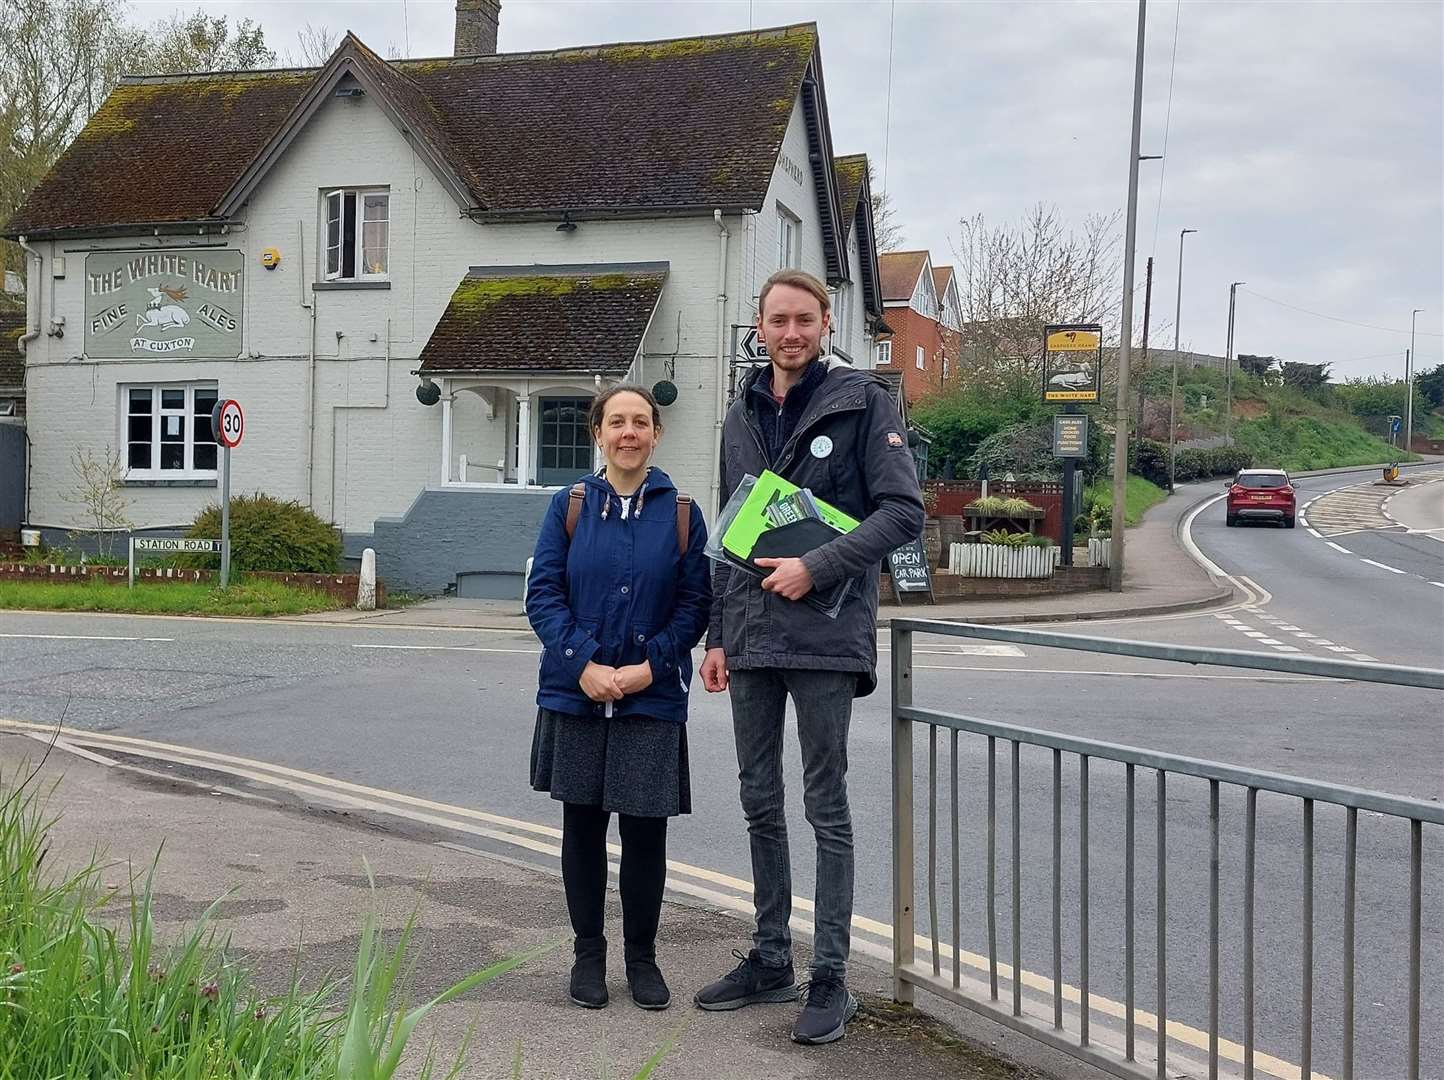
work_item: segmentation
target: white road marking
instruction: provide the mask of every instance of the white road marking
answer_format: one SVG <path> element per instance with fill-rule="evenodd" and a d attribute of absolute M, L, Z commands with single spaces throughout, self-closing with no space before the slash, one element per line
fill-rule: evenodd
<path fill-rule="evenodd" d="M 1022 674 L 1125 677 L 1147 679 L 1186 679 L 1216 681 L 1311 682 L 1336 677 L 1330 676 L 1310 676 L 1224 675 L 1183 673 L 1063 669 L 984 667 L 964 665 L 915 664 L 913 669 L 964 671 L 974 673 L 995 673 L 1005 675 Z"/>
<path fill-rule="evenodd" d="M 1352 554 L 1351 550 L 1344 547 L 1336 542 L 1330 541 L 1326 541 L 1326 545 L 1344 554 Z"/>
<path fill-rule="evenodd" d="M 1322 538 L 1322 534 L 1317 531 L 1317 530 L 1310 527 L 1307 530 L 1310 534 L 1316 538 Z"/>
<path fill-rule="evenodd" d="M 1263 632 L 1254 630 L 1245 630 L 1245 635 L 1255 639 L 1263 639 L 1268 636 Z"/>
<path fill-rule="evenodd" d="M 1257 640 L 1262 644 L 1273 646 L 1280 646 L 1284 643 L 1274 638 L 1267 637 L 1261 637 Z"/>
<path fill-rule="evenodd" d="M 1275 646 L 1276 651 L 1287 652 L 1299 652 L 1303 651 L 1294 646 L 1280 644 Z"/>
<path fill-rule="evenodd" d="M 1302 628 L 1292 624 L 1284 624 L 1280 623 L 1278 627 L 1280 630 L 1290 632 L 1299 632 Z"/>
<path fill-rule="evenodd" d="M 1027 654 L 1019 646 L 1005 643 L 965 643 L 953 645 L 914 646 L 914 655 L 960 655 L 990 657 L 1023 657 Z M 883 643 L 878 646 L 880 652 L 890 652 L 890 644 Z"/>
<path fill-rule="evenodd" d="M 1430 584 L 1444 589 L 1444 582 L 1435 581 L 1431 581 Z"/>
<path fill-rule="evenodd" d="M 16 633 L 0 633 L 0 638 L 13 639 L 53 640 L 102 641 L 159 642 L 173 642 L 175 638 L 163 637 L 152 637 L 96 635 L 38 634 Z"/>
<path fill-rule="evenodd" d="M 1384 564 L 1368 558 L 1364 558 L 1360 561 L 1387 571 L 1397 574 L 1406 574 L 1406 571 Z"/>

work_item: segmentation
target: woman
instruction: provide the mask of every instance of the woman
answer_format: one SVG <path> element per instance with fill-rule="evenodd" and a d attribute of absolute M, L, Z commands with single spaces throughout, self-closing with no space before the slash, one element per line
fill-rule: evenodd
<path fill-rule="evenodd" d="M 622 844 L 620 874 L 626 977 L 634 1002 L 645 1009 L 664 1009 L 671 995 L 656 962 L 655 940 L 664 885 L 667 817 L 691 812 L 686 723 L 692 651 L 707 626 L 711 594 L 703 517 L 650 460 L 661 434 L 659 408 L 647 389 L 618 385 L 595 398 L 588 422 L 605 462 L 601 470 L 552 498 L 537 544 L 525 602 L 529 620 L 544 646 L 539 675 L 538 714 L 531 758 L 532 787 L 564 803 L 562 857 L 564 886 L 576 944 L 569 994 L 577 1005 L 599 1009 L 608 1003 L 603 915 L 607 880 L 606 837 L 611 813 L 617 813 Z"/>

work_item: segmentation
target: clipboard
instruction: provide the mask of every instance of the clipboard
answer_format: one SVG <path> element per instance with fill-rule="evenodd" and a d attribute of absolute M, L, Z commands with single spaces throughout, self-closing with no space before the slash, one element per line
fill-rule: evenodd
<path fill-rule="evenodd" d="M 722 531 L 719 555 L 727 562 L 759 578 L 766 578 L 772 571 L 755 565 L 756 559 L 800 557 L 849 532 L 859 524 L 857 520 L 807 493 L 807 506 L 818 514 L 776 525 L 767 510 L 774 503 L 804 491 L 770 470 L 755 479 L 748 477 L 737 491 L 739 495 L 746 491 L 740 505 L 730 505 L 724 513 L 725 525 Z M 815 589 L 803 599 L 831 617 L 835 617 L 851 587 L 851 581 L 844 581 L 826 590 Z"/>

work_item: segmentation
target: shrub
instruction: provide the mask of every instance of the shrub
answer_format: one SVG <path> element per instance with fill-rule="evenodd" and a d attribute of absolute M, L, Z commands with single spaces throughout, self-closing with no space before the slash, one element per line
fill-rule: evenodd
<path fill-rule="evenodd" d="M 1156 440 L 1143 439 L 1130 447 L 1130 472 L 1140 476 L 1159 486 L 1167 486 L 1169 472 L 1168 449 L 1167 444 Z"/>
<path fill-rule="evenodd" d="M 1026 538 L 1023 546 L 1044 547 L 1044 548 L 1053 546 L 1053 540 L 1049 537 L 1044 535 L 1024 534 Z"/>
<path fill-rule="evenodd" d="M 1011 471 L 1017 480 L 1057 481 L 1062 473 L 1059 460 L 1052 455 L 1052 426 L 1050 421 L 1013 424 L 989 436 L 982 441 L 969 463 L 973 475 L 979 475 L 982 467 L 986 466 L 991 480 L 1000 480 Z"/>
<path fill-rule="evenodd" d="M 1011 532 L 1003 529 L 995 529 L 983 533 L 981 538 L 983 543 L 1016 548 L 1021 547 L 1028 543 L 1030 534 L 1026 533 Z"/>
<path fill-rule="evenodd" d="M 973 501 L 964 508 L 991 516 L 1022 516 L 1040 509 L 1021 497 L 986 496 Z"/>
<path fill-rule="evenodd" d="M 231 565 L 235 572 L 256 571 L 331 573 L 336 572 L 342 553 L 342 543 L 335 529 L 295 501 L 284 501 L 259 493 L 232 498 L 230 515 Z M 199 514 L 186 535 L 192 538 L 219 538 L 221 534 L 221 511 L 219 505 L 211 505 Z M 217 556 L 187 556 L 176 561 L 191 567 L 215 566 Z"/>

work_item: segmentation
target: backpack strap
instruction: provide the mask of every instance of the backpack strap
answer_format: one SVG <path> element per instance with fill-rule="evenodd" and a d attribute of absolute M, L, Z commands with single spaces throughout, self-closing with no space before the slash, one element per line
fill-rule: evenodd
<path fill-rule="evenodd" d="M 693 501 L 690 495 L 678 492 L 676 499 L 676 526 L 680 554 L 685 556 L 689 547 L 690 525 L 690 517 Z"/>
<path fill-rule="evenodd" d="M 568 540 L 573 537 L 583 507 L 586 489 L 584 483 L 579 482 L 570 489 L 565 521 L 565 527 Z"/>

